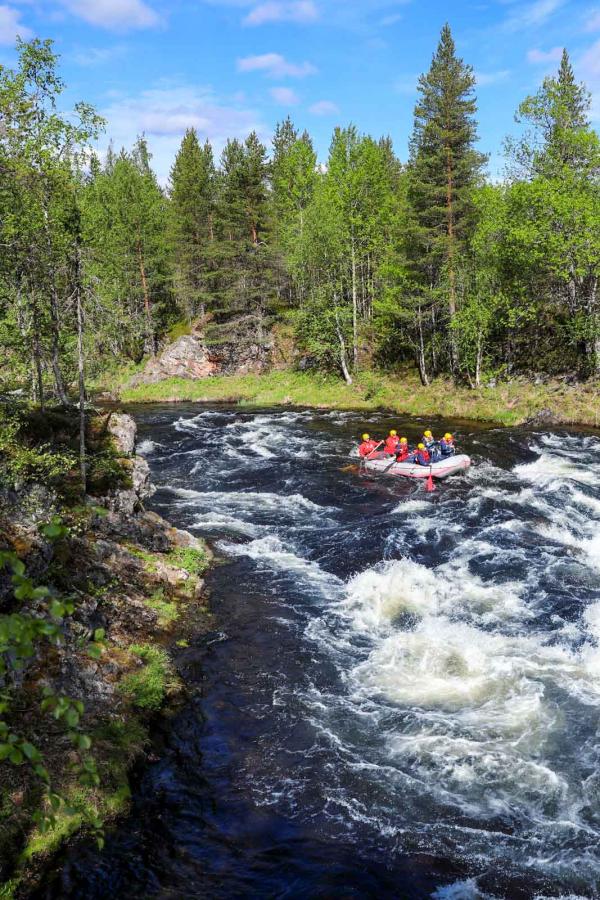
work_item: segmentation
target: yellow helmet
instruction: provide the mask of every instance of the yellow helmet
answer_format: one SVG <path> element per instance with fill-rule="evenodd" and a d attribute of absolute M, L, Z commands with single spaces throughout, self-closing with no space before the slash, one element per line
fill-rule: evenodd
<path fill-rule="evenodd" d="M 444 439 L 447 440 L 452 440 L 452 436 L 450 433 L 446 433 L 444 436 Z"/>
<path fill-rule="evenodd" d="M 421 450 L 425 449 L 425 445 L 423 443 L 419 443 L 418 445 L 418 449 Z"/>
<path fill-rule="evenodd" d="M 433 436 L 431 430 L 428 430 L 424 431 L 424 436 L 428 438 Z"/>
<path fill-rule="evenodd" d="M 408 443 L 408 441 L 406 437 L 402 437 L 400 440 L 400 443 Z"/>
<path fill-rule="evenodd" d="M 395 430 L 391 430 L 389 433 L 389 435 L 393 437 L 397 436 L 397 431 Z"/>
<path fill-rule="evenodd" d="M 367 441 L 370 439 L 370 435 L 366 433 L 362 435 L 362 439 L 363 441 Z"/>

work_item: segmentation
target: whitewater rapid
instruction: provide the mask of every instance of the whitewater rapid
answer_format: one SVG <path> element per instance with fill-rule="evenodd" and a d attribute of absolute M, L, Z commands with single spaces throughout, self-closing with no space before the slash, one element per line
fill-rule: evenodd
<path fill-rule="evenodd" d="M 142 425 L 144 452 L 160 487 L 155 506 L 173 522 L 211 540 L 223 562 L 216 580 L 215 609 L 222 633 L 214 661 L 215 683 L 224 666 L 231 673 L 217 689 L 224 708 L 236 710 L 234 726 L 211 705 L 211 742 L 222 727 L 219 747 L 235 748 L 235 773 L 226 775 L 236 797 L 245 796 L 253 809 L 303 828 L 305 843 L 293 845 L 300 861 L 315 841 L 352 847 L 382 875 L 401 861 L 431 859 L 441 874 L 436 888 L 415 885 L 402 896 L 447 898 L 600 897 L 600 440 L 596 435 L 475 429 L 455 422 L 460 447 L 473 456 L 473 469 L 426 494 L 423 485 L 365 478 L 347 467 L 364 427 L 379 434 L 399 423 L 413 441 L 428 423 L 351 413 L 187 407 L 180 412 L 165 410 Z M 456 872 L 443 878 L 442 859 Z M 229 598 L 219 607 L 218 588 Z"/>

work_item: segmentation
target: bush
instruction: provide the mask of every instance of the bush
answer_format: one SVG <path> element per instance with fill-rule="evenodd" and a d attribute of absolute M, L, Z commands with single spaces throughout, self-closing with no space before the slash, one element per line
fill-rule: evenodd
<path fill-rule="evenodd" d="M 172 670 L 168 655 L 163 648 L 147 645 L 133 645 L 128 649 L 144 663 L 142 669 L 131 673 L 122 679 L 119 689 L 136 706 L 142 709 L 157 711 L 162 705 L 166 695 L 172 686 Z"/>

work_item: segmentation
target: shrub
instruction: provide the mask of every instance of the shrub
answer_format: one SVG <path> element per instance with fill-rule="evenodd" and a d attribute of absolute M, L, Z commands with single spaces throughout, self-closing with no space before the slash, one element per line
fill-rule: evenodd
<path fill-rule="evenodd" d="M 120 683 L 120 689 L 124 695 L 130 699 L 133 704 L 139 708 L 156 711 L 162 706 L 167 693 L 172 686 L 172 670 L 168 655 L 164 649 L 146 644 L 144 645 L 133 645 L 128 649 L 144 663 L 142 668 L 125 676 Z"/>

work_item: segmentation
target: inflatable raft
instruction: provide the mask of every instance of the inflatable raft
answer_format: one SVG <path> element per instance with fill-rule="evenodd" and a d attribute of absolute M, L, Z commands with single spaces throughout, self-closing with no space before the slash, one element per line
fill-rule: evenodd
<path fill-rule="evenodd" d="M 465 454 L 458 454 L 438 461 L 428 466 L 423 466 L 408 462 L 401 463 L 393 462 L 389 456 L 382 453 L 375 453 L 369 458 L 364 460 L 364 470 L 370 473 L 421 479 L 427 478 L 431 475 L 434 479 L 443 479 L 449 476 L 468 469 L 471 464 L 470 457 Z"/>

